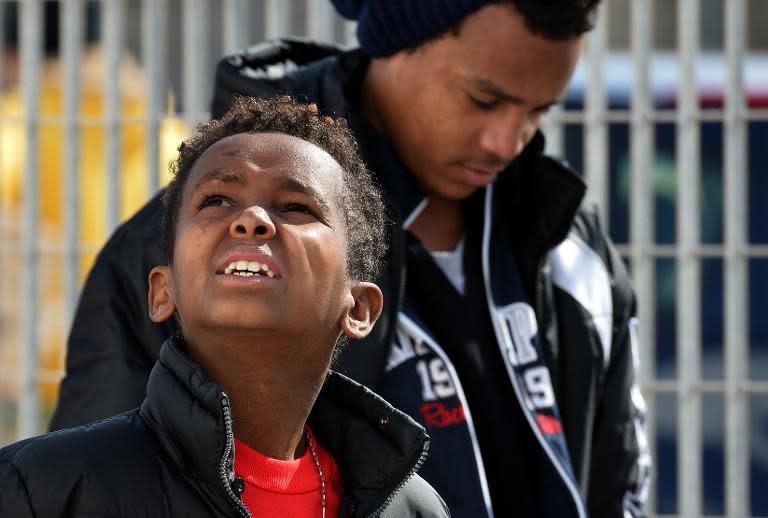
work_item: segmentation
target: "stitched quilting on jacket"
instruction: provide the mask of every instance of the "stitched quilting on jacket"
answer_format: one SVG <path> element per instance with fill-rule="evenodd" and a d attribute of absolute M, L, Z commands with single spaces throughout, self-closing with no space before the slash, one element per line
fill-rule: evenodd
<path fill-rule="evenodd" d="M 537 445 L 548 478 L 540 483 L 547 488 L 538 516 L 638 517 L 648 488 L 650 461 L 644 434 L 644 403 L 635 382 L 635 302 L 624 264 L 602 229 L 595 212 L 581 205 L 585 187 L 579 178 L 563 164 L 544 155 L 543 137 L 539 134 L 491 187 L 480 193 L 483 205 L 480 227 L 487 307 L 496 343 L 515 396 Z M 404 289 L 408 282 L 404 224 L 425 199 L 412 177 L 385 157 L 378 161 L 354 107 L 368 59 L 358 51 L 343 51 L 305 41 L 283 40 L 251 48 L 220 61 L 212 115 L 224 114 L 234 95 L 288 95 L 317 103 L 322 112 L 347 118 L 365 159 L 385 191 L 395 224 L 388 229 L 389 252 L 378 283 L 384 293 L 385 307 L 381 318 L 368 339 L 345 348 L 335 369 L 372 388 L 427 427 L 433 448 L 423 475 L 447 500 L 455 516 L 493 516 L 493 511 L 483 477 L 483 463 L 460 380 L 437 339 L 423 323 L 418 308 L 407 307 Z M 158 197 L 118 230 L 98 258 L 82 296 L 68 348 L 67 371 L 53 428 L 82 423 L 136 405 L 158 345 L 173 329 L 152 324 L 146 316 L 146 276 L 161 259 L 157 223 L 161 208 Z M 527 297 L 527 307 L 517 306 L 505 291 L 504 273 L 512 256 Z M 425 404 L 440 404 L 458 417 L 450 427 L 431 426 L 423 411 Z M 513 337 L 535 329 L 542 353 L 535 358 L 521 350 Z M 450 374 L 450 381 L 431 379 L 418 369 L 426 363 L 439 365 L 438 372 Z M 452 391 L 435 391 L 431 384 L 450 384 Z M 522 330 L 515 322 L 529 321 L 534 314 L 534 324 Z M 104 372 L 114 373 L 119 382 L 105 381 Z M 430 472 L 430 464 L 452 467 Z M 403 389 L 414 382 L 416 390 Z"/>
<path fill-rule="evenodd" d="M 185 517 L 246 517 L 250 514 L 230 486 L 234 480 L 233 434 L 228 398 L 219 385 L 208 379 L 203 370 L 184 354 L 181 340 L 172 337 L 161 349 L 160 358 L 151 375 L 146 398 L 140 408 L 102 421 L 25 440 L 0 450 L 0 517 L 37 518 L 110 516 Z M 366 388 L 341 375 L 331 372 L 308 419 L 317 439 L 334 456 L 342 474 L 344 493 L 340 517 L 448 517 L 444 503 L 433 489 L 416 474 L 427 453 L 429 443 L 424 429 Z"/>

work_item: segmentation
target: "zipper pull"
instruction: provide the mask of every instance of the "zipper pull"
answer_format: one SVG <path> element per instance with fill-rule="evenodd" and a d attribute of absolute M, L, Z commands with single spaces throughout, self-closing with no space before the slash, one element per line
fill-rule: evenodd
<path fill-rule="evenodd" d="M 236 477 L 231 484 L 231 488 L 234 493 L 238 498 L 242 499 L 242 495 L 244 492 L 246 487 L 245 482 L 242 478 Z"/>

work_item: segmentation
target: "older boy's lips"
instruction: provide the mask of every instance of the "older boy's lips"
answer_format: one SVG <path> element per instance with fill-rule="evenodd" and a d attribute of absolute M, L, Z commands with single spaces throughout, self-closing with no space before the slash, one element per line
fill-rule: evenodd
<path fill-rule="evenodd" d="M 227 253 L 217 266 L 216 273 L 220 275 L 229 275 L 238 276 L 238 272 L 244 275 L 248 273 L 254 273 L 253 277 L 257 277 L 280 278 L 282 275 L 280 270 L 272 258 L 255 248 L 249 247 L 236 247 Z"/>
<path fill-rule="evenodd" d="M 493 181 L 500 171 L 501 170 L 495 168 L 477 167 L 465 164 L 458 164 L 457 170 L 460 178 L 464 183 L 478 187 L 483 187 L 488 185 L 493 182 Z"/>

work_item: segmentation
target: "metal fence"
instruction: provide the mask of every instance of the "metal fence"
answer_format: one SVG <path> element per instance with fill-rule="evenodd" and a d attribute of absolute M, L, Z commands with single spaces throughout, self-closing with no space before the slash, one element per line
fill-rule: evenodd
<path fill-rule="evenodd" d="M 747 8 L 746 0 L 724 1 L 723 89 L 721 105 L 701 107 L 701 0 L 677 0 L 676 103 L 660 108 L 654 81 L 653 0 L 633 0 L 627 5 L 631 46 L 624 62 L 631 73 L 627 105 L 616 106 L 610 84 L 616 54 L 608 46 L 608 16 L 601 16 L 585 47 L 572 102 L 552 113 L 545 124 L 549 151 L 570 158 L 590 183 L 589 195 L 616 234 L 618 183 L 625 182 L 627 231 L 615 237 L 630 266 L 638 298 L 641 323 L 641 382 L 648 406 L 651 444 L 657 473 L 650 497 L 650 513 L 697 517 L 707 514 L 740 517 L 768 514 L 750 491 L 752 480 L 768 484 L 768 462 L 755 464 L 751 445 L 767 436 L 768 422 L 756 422 L 750 408 L 765 408 L 768 380 L 765 371 L 749 367 L 768 350 L 754 324 L 766 315 L 752 291 L 767 291 L 768 240 L 749 232 L 757 223 L 750 186 L 767 186 L 768 171 L 750 164 L 755 130 L 768 141 L 768 108 L 750 105 L 745 84 Z M 0 0 L 0 53 L 4 60 L 0 70 L 0 137 L 0 246 L 0 444 L 44 431 L 62 369 L 64 333 L 43 337 L 50 328 L 67 330 L 81 283 L 94 252 L 127 213 L 125 189 L 141 190 L 139 198 L 147 199 L 163 182 L 162 149 L 166 120 L 177 117 L 188 127 L 207 118 L 215 57 L 263 38 L 292 33 L 349 43 L 354 41 L 354 25 L 340 20 L 327 1 L 169 0 L 60 0 L 58 18 L 58 49 L 53 57 L 43 55 L 45 10 L 50 2 Z M 722 240 L 707 241 L 702 238 L 702 125 L 719 123 L 723 150 L 721 169 Z M 702 261 L 720 261 L 722 274 L 722 375 L 704 375 L 702 363 L 705 294 Z M 709 395 L 722 398 L 722 429 L 720 503 L 706 507 L 705 427 Z M 660 212 L 656 180 L 659 125 L 673 126 L 675 187 L 672 218 Z M 99 48 L 100 112 L 89 116 L 83 94 L 84 36 L 91 15 L 99 29 L 90 46 Z M 58 164 L 62 191 L 54 194 L 40 176 L 49 143 L 40 135 L 50 127 L 60 130 Z M 82 174 L 93 151 L 86 131 L 99 131 L 97 154 L 103 158 L 103 192 L 87 192 Z M 141 187 L 126 185 L 126 135 L 131 130 L 142 137 Z M 674 266 L 673 313 L 659 309 L 660 260 Z M 659 451 L 661 404 L 677 417 L 670 457 Z M 45 105 L 46 73 L 53 59 L 57 64 L 61 110 L 52 112 Z M 139 81 L 145 108 L 139 115 L 125 115 L 125 82 Z M 97 238 L 83 236 L 84 216 L 93 196 L 103 198 L 103 214 L 86 216 L 98 220 Z M 62 205 L 54 235 L 45 220 L 45 196 L 57 195 Z M 12 61 L 5 33 L 18 29 L 18 82 L 8 78 Z M 626 132 L 628 164 L 623 176 L 617 175 L 614 157 L 621 131 Z M 141 75 L 126 78 L 124 63 L 134 40 Z M 666 344 L 657 337 L 663 319 L 674 319 L 674 339 Z M 674 225 L 674 239 L 661 243 L 657 236 L 660 225 Z M 768 81 L 768 61 L 758 59 L 756 77 Z M 46 274 L 54 268 L 61 293 L 53 295 Z M 673 375 L 659 375 L 666 356 L 672 356 Z M 21 162 L 11 160 L 16 149 L 11 143 L 23 142 Z M 53 352 L 46 353 L 41 343 L 54 341 Z M 9 141 L 15 127 L 21 140 Z M 43 309 L 53 298 L 54 311 Z M 41 360 L 46 354 L 54 356 L 47 364 Z M 619 2 L 604 0 L 608 9 Z"/>

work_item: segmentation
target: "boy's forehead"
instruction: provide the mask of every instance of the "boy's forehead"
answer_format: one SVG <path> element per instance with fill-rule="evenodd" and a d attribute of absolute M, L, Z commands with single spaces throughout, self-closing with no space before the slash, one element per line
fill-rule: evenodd
<path fill-rule="evenodd" d="M 242 133 L 227 137 L 211 145 L 198 159 L 193 166 L 186 186 L 189 194 L 195 189 L 196 184 L 210 175 L 211 171 L 217 171 L 222 174 L 237 173 L 243 182 L 248 179 L 246 173 L 262 173 L 274 179 L 287 177 L 307 185 L 327 196 L 336 196 L 340 195 L 344 172 L 338 162 L 324 150 L 314 144 L 297 137 L 279 133 Z M 239 164 L 237 171 L 231 169 Z"/>
<path fill-rule="evenodd" d="M 257 165 L 269 165 L 276 163 L 293 166 L 300 170 L 318 166 L 333 167 L 340 167 L 333 157 L 324 150 L 316 145 L 300 138 L 280 133 L 241 133 L 226 137 L 215 143 L 204 152 L 201 158 L 218 159 L 229 157 L 237 157 L 250 161 Z"/>

